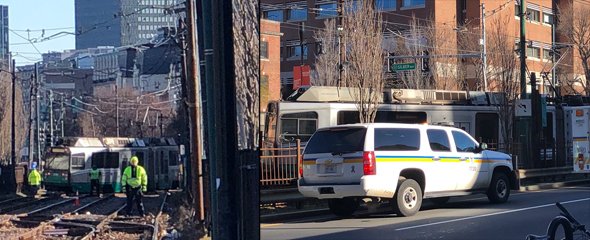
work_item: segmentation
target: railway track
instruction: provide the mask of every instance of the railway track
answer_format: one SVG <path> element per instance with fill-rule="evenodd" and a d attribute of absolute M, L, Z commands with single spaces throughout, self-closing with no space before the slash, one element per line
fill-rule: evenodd
<path fill-rule="evenodd" d="M 147 214 L 144 218 L 120 215 L 119 212 L 125 208 L 126 198 L 112 195 L 102 198 L 81 196 L 79 200 L 80 206 L 73 206 L 74 198 L 54 200 L 41 207 L 27 207 L 33 209 L 23 214 L 13 215 L 8 218 L 0 219 L 0 239 L 29 239 L 33 240 L 52 239 L 115 239 L 119 240 L 132 239 L 157 239 L 159 226 L 158 221 L 166 202 L 168 194 L 164 193 L 144 198 Z"/>
<path fill-rule="evenodd" d="M 32 206 L 36 206 L 38 204 L 42 204 L 53 199 L 54 198 L 45 197 L 43 197 L 38 199 L 34 198 L 19 198 L 11 199 L 4 201 L 1 205 L 0 210 L 0 214 L 9 214 L 21 209 L 27 208 Z"/>

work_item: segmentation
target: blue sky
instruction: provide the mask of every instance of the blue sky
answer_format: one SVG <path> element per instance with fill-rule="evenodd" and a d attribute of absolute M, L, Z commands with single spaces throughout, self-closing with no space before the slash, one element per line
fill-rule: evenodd
<path fill-rule="evenodd" d="M 25 65 L 41 60 L 41 56 L 38 52 L 45 53 L 51 51 L 61 51 L 75 48 L 75 36 L 63 32 L 73 33 L 75 24 L 74 17 L 74 0 L 0 0 L 0 5 L 5 5 L 9 6 L 9 28 L 11 29 L 9 37 L 10 47 L 10 51 L 16 54 L 15 59 L 18 65 Z M 62 37 L 57 37 L 51 40 L 35 43 L 33 47 L 26 39 L 41 39 L 49 37 L 55 34 Z M 25 30 L 31 30 L 29 33 Z M 25 39 L 18 36 L 19 35 L 25 38 Z M 45 31 L 43 35 L 43 28 Z"/>

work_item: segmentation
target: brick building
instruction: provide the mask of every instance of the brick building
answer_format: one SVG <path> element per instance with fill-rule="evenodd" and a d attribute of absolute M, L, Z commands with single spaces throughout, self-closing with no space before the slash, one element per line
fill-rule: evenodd
<path fill-rule="evenodd" d="M 261 112 L 266 112 L 266 108 L 269 101 L 281 99 L 280 77 L 281 73 L 281 58 L 280 54 L 281 34 L 281 27 L 279 22 L 265 19 L 261 19 L 260 24 L 261 33 L 260 40 L 260 78 L 261 100 L 260 104 Z"/>
<path fill-rule="evenodd" d="M 424 28 L 431 31 L 430 36 L 444 36 L 446 44 L 434 46 L 432 41 L 426 41 L 432 52 L 442 49 L 448 50 L 444 54 L 453 55 L 465 53 L 465 47 L 461 37 L 466 28 L 473 37 L 474 47 L 469 53 L 478 54 L 482 50 L 478 43 L 481 36 L 481 21 L 482 13 L 481 4 L 485 3 L 486 15 L 486 31 L 488 39 L 498 33 L 494 31 L 494 24 L 500 24 L 498 19 L 503 19 L 501 23 L 503 34 L 514 40 L 515 52 L 518 48 L 520 25 L 520 18 L 518 14 L 519 1 L 511 0 L 374 0 L 376 7 L 383 17 L 384 43 L 394 44 L 400 38 L 407 38 L 414 17 L 422 25 L 431 25 Z M 302 64 L 314 65 L 318 44 L 313 38 L 314 32 L 324 27 L 324 20 L 337 17 L 337 1 L 313 0 L 300 1 L 288 0 L 261 0 L 262 18 L 281 22 L 281 31 L 284 35 L 281 40 L 281 84 L 287 89 L 293 85 L 293 67 Z M 555 42 L 562 43 L 567 41 L 559 33 L 553 34 L 555 16 L 558 6 L 570 4 L 574 7 L 580 4 L 590 4 L 580 0 L 527 0 L 526 38 L 527 42 L 527 66 L 529 72 L 535 72 L 538 80 L 545 72 L 546 79 L 538 82 L 540 91 L 548 93 L 550 81 L 560 82 L 552 77 L 550 70 L 553 66 L 553 61 L 559 59 L 559 55 L 554 56 L 551 45 Z M 557 68 L 556 78 L 566 73 L 578 78 L 583 77 L 579 61 L 571 51 L 566 55 Z M 482 81 L 482 77 L 475 74 L 476 69 L 471 69 L 462 78 L 451 71 L 450 77 L 467 79 L 469 89 L 475 89 L 475 82 Z M 449 59 L 445 64 L 455 66 L 463 60 L 459 58 Z M 488 71 L 495 68 L 488 59 Z M 387 54 L 400 55 L 392 50 L 386 50 Z M 493 82 L 495 76 L 488 76 L 488 82 Z M 519 71 L 518 56 L 514 67 Z M 488 51 L 488 58 L 498 53 Z M 419 59 L 409 59 L 405 61 L 414 61 L 419 63 Z M 494 90 L 493 84 L 489 83 L 490 90 Z M 430 71 L 437 71 L 435 67 L 430 67 Z M 530 92 L 530 84 L 526 87 Z M 486 47 L 490 48 L 489 40 Z M 461 88 L 459 85 L 451 88 Z"/>

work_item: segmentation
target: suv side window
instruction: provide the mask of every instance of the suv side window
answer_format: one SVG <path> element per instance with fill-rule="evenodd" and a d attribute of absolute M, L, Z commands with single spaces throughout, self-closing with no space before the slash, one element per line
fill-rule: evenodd
<path fill-rule="evenodd" d="M 434 151 L 441 152 L 450 152 L 451 150 L 449 141 L 448 136 L 445 130 L 435 129 L 428 129 L 427 132 L 430 148 Z"/>
<path fill-rule="evenodd" d="M 477 142 L 474 141 L 465 134 L 465 133 L 457 131 L 452 131 L 453 139 L 454 137 L 457 152 L 473 152 L 478 146 Z"/>
<path fill-rule="evenodd" d="M 414 151 L 420 149 L 420 133 L 418 129 L 396 128 L 375 128 L 374 145 L 375 143 L 374 150 L 377 151 Z"/>

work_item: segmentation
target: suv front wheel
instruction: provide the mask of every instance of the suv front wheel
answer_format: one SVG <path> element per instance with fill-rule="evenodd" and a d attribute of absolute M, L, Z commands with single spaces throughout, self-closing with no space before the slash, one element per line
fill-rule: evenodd
<path fill-rule="evenodd" d="M 358 209 L 360 204 L 358 200 L 354 198 L 344 198 L 340 199 L 331 199 L 328 201 L 328 205 L 331 212 L 336 215 L 342 217 L 349 217 Z"/>
<path fill-rule="evenodd" d="M 510 187 L 508 178 L 506 174 L 501 172 L 497 172 L 493 174 L 493 176 L 487 194 L 488 199 L 493 203 L 503 203 L 507 201 L 510 194 Z"/>
<path fill-rule="evenodd" d="M 412 216 L 416 214 L 419 210 L 421 206 L 422 202 L 422 191 L 420 186 L 415 180 L 411 179 L 405 179 L 400 182 L 397 189 L 393 199 L 394 200 L 393 207 L 394 212 L 399 216 Z"/>

